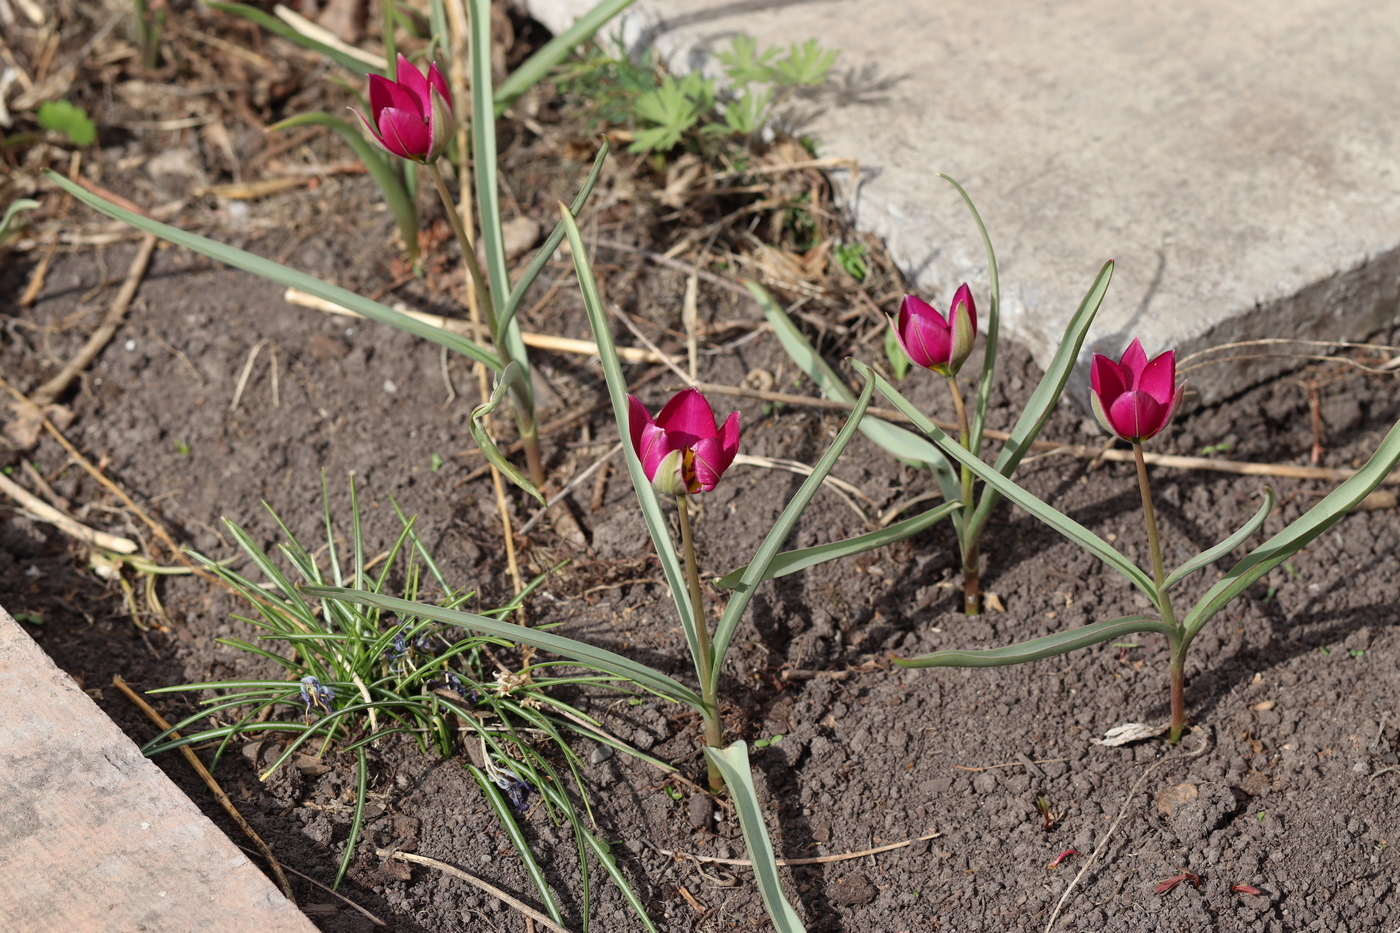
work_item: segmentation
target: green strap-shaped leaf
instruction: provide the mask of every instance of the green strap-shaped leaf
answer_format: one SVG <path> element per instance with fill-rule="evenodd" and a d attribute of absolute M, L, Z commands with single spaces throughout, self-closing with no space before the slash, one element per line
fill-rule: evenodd
<path fill-rule="evenodd" d="M 353 859 L 356 846 L 363 824 L 368 795 L 368 770 L 367 755 L 364 747 L 357 747 L 356 752 L 356 796 L 350 829 L 345 846 L 331 890 L 336 890 L 344 877 Z"/>
<path fill-rule="evenodd" d="M 825 361 L 766 290 L 756 283 L 746 280 L 746 286 L 758 302 L 785 351 L 818 386 L 825 396 L 848 403 L 854 402 L 855 394 Z M 871 418 L 862 423 L 861 430 L 870 440 L 896 457 L 915 466 L 932 469 L 945 501 L 959 500 L 961 496 L 959 481 L 943 453 L 924 438 L 904 428 L 879 419 Z"/>
<path fill-rule="evenodd" d="M 936 441 L 948 456 L 967 467 L 987 484 L 1040 520 L 1100 559 L 1123 575 L 1150 599 L 1154 607 L 1160 606 L 1153 581 L 1149 576 L 1100 537 L 1022 488 L 990 466 L 968 453 L 953 439 L 935 425 L 881 376 L 859 361 L 853 361 L 853 365 L 861 374 L 874 379 L 876 388 L 920 430 Z"/>
<path fill-rule="evenodd" d="M 656 494 L 629 442 L 627 384 L 622 372 L 608 320 L 599 295 L 584 242 L 571 213 L 561 203 L 560 208 L 585 308 L 596 345 L 616 423 L 624 443 L 624 458 L 637 500 L 672 596 L 698 676 L 701 655 L 694 616 L 688 597 L 688 584 L 671 538 L 670 531 Z"/>
<path fill-rule="evenodd" d="M 668 676 L 635 661 L 602 648 L 552 633 L 470 613 L 347 588 L 315 586 L 301 587 L 301 591 L 309 596 L 374 607 L 403 616 L 425 618 L 503 639 L 513 643 L 529 645 L 573 660 L 585 666 L 627 679 L 660 695 L 700 710 L 705 706 L 698 694 Z"/>
<path fill-rule="evenodd" d="M 474 765 L 467 765 L 468 769 L 478 784 L 489 804 L 500 826 L 505 830 L 522 861 L 530 878 L 541 898 L 541 902 L 552 920 L 561 927 L 565 925 L 564 919 L 543 872 L 525 836 L 500 790 L 485 772 Z"/>
<path fill-rule="evenodd" d="M 1275 497 L 1271 488 L 1265 486 L 1263 490 L 1264 503 L 1256 513 L 1239 530 L 1223 541 L 1185 562 L 1164 581 L 1163 590 L 1169 590 L 1190 575 L 1223 557 L 1254 534 L 1272 510 L 1275 502 Z"/>
<path fill-rule="evenodd" d="M 708 759 L 715 763 L 729 789 L 762 898 L 778 933 L 805 933 L 805 928 L 796 912 L 783 895 L 778 869 L 753 780 L 745 742 L 738 741 L 723 749 L 706 746 L 704 751 Z"/>
<path fill-rule="evenodd" d="M 483 419 L 498 407 L 507 389 L 512 382 L 521 378 L 521 367 L 517 361 L 512 360 L 498 379 L 488 401 L 472 411 L 470 421 L 470 432 L 474 441 L 489 461 L 514 484 L 534 497 L 542 506 L 547 504 L 544 494 L 502 454 L 485 428 Z"/>
<path fill-rule="evenodd" d="M 905 668 L 951 667 L 993 667 L 1013 665 L 1061 655 L 1077 649 L 1135 633 L 1152 632 L 1163 634 L 1171 641 L 1178 637 L 1173 627 L 1155 617 L 1133 616 L 1104 621 L 999 648 L 967 651 L 949 650 L 911 658 L 892 658 L 893 663 Z"/>
<path fill-rule="evenodd" d="M 513 319 L 525 294 L 554 255 L 566 234 L 564 224 L 560 221 L 538 250 L 512 289 L 497 323 L 498 328 L 508 326 Z M 570 213 L 576 217 L 580 214 L 596 185 L 610 150 L 610 141 L 604 136 L 592 167 L 582 187 L 569 208 Z"/>
<path fill-rule="evenodd" d="M 324 126 L 337 133 L 351 148 L 366 167 L 393 214 L 411 261 L 415 261 L 419 254 L 419 222 L 415 203 L 409 195 L 396 166 L 391 165 L 389 156 L 369 142 L 360 128 L 346 120 L 324 112 L 313 112 L 298 115 L 279 122 L 269 127 L 270 132 L 306 125 Z"/>
<path fill-rule="evenodd" d="M 79 200 L 106 215 L 170 242 L 193 250 L 225 264 L 247 271 L 288 287 L 295 288 L 346 308 L 370 320 L 389 325 L 436 343 L 479 362 L 498 372 L 503 368 L 494 354 L 455 334 L 400 313 L 385 305 L 244 250 L 203 237 L 131 212 L 87 191 L 50 170 L 44 169 L 47 179 Z"/>
<path fill-rule="evenodd" d="M 1030 397 L 995 463 L 995 468 L 1004 476 L 1010 478 L 1032 445 L 1062 394 L 1065 385 L 1076 364 L 1084 340 L 1105 296 L 1114 267 L 1111 261 L 1103 266 L 1072 319 L 1056 352 L 1035 390 Z M 970 533 L 975 540 L 1001 496 L 992 487 L 985 487 L 970 523 Z"/>
<path fill-rule="evenodd" d="M 969 449 L 979 456 L 991 387 L 994 377 L 999 338 L 999 323 L 1000 291 L 998 265 L 988 232 L 971 198 L 960 184 L 947 174 L 940 174 L 941 178 L 949 182 L 958 192 L 971 214 L 981 236 L 988 265 L 989 279 L 989 297 L 984 328 L 984 363 L 980 378 L 973 418 L 970 427 Z"/>
<path fill-rule="evenodd" d="M 767 573 L 780 548 L 790 535 L 798 519 L 855 434 L 873 394 L 873 386 L 868 380 L 845 424 L 794 495 L 766 536 L 735 588 L 716 627 L 712 643 L 712 662 L 710 666 L 710 690 L 715 696 L 728 646 L 750 600 Z"/>
<path fill-rule="evenodd" d="M 832 543 L 781 553 L 771 562 L 763 580 L 775 579 L 821 563 L 855 555 L 899 541 L 918 533 L 958 510 L 962 503 L 954 501 L 944 504 L 913 517 L 896 522 L 878 530 Z M 739 583 L 749 565 L 745 565 L 716 580 L 716 584 L 725 588 L 733 588 Z"/>
<path fill-rule="evenodd" d="M 1182 623 L 1187 644 L 1212 616 L 1271 569 L 1291 557 L 1352 509 L 1386 478 L 1400 460 L 1400 423 L 1396 423 L 1366 464 L 1297 520 L 1262 544 L 1238 563 L 1192 607 Z"/>
<path fill-rule="evenodd" d="M 516 99 L 544 78 L 552 68 L 569 55 L 573 49 L 590 39 L 600 28 L 631 4 L 634 0 L 602 0 L 573 23 L 570 27 L 548 42 L 528 58 L 509 76 L 503 81 L 495 93 L 495 112 L 498 117 Z"/>

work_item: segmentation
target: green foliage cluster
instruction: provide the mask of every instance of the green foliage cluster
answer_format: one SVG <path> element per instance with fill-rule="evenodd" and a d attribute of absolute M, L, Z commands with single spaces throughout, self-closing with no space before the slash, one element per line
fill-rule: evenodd
<path fill-rule="evenodd" d="M 634 61 L 623 52 L 598 52 L 562 69 L 559 81 L 566 97 L 586 103 L 596 125 L 622 125 L 633 130 L 630 152 L 665 155 L 680 147 L 710 152 L 716 142 L 742 143 L 763 133 L 773 123 L 779 106 L 800 88 L 815 88 L 825 84 L 838 55 L 814 39 L 782 49 L 775 46 L 760 49 L 753 37 L 737 35 L 728 50 L 715 54 L 723 70 L 724 82 L 696 71 L 679 77 L 661 73 L 649 53 Z"/>

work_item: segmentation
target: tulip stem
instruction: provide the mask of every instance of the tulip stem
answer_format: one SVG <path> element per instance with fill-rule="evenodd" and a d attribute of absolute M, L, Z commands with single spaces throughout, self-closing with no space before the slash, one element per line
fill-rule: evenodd
<path fill-rule="evenodd" d="M 474 243 L 466 231 L 462 218 L 453 201 L 438 164 L 434 161 L 428 167 L 456 238 L 463 254 L 469 286 L 475 290 L 478 304 L 484 315 L 494 349 L 499 358 L 502 354 L 497 341 L 495 309 L 481 269 L 477 260 Z"/>
<path fill-rule="evenodd" d="M 1158 605 L 1164 621 L 1174 629 L 1178 628 L 1169 594 L 1164 587 L 1165 575 L 1156 516 L 1151 496 L 1144 453 L 1140 442 L 1134 442 L 1133 446 L 1151 561 Z M 1171 646 L 1170 679 L 1170 694 L 1171 716 L 1168 738 L 1172 745 L 1179 741 L 1185 725 L 1184 667 L 1186 641 L 1179 630 Z"/>
<path fill-rule="evenodd" d="M 980 615 L 980 552 L 978 536 L 968 534 L 974 512 L 973 489 L 973 472 L 966 466 L 961 466 L 960 481 L 962 512 L 955 520 L 960 530 L 959 541 L 962 557 L 964 584 L 965 614 L 971 616 Z M 975 455 L 970 448 L 971 432 L 965 403 L 954 376 L 950 375 L 947 380 L 957 416 L 959 428 L 959 442 L 962 447 Z"/>
<path fill-rule="evenodd" d="M 701 688 L 701 697 L 705 707 L 702 712 L 705 744 L 715 748 L 722 748 L 723 738 L 717 696 L 717 688 L 711 675 L 714 663 L 709 632 L 703 604 L 703 597 L 688 510 L 688 499 L 684 494 L 676 498 L 682 542 L 682 555 L 684 559 L 698 654 L 696 661 Z M 711 792 L 717 794 L 723 791 L 723 779 L 716 765 L 706 756 L 708 779 Z"/>

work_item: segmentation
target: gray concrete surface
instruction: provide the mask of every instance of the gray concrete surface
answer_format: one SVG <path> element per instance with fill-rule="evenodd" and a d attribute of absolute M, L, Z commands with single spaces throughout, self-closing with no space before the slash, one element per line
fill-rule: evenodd
<path fill-rule="evenodd" d="M 991 231 L 1001 270 L 1005 333 L 1029 345 L 1043 365 L 1103 260 L 1116 259 L 1115 279 L 1089 342 L 1116 356 L 1135 334 L 1153 354 L 1173 345 L 1188 353 L 1232 341 L 1262 338 L 1363 339 L 1397 317 L 1400 295 L 1400 5 L 1390 0 L 1314 0 L 1125 4 L 1114 0 L 913 2 L 909 0 L 636 0 L 622 33 L 632 43 L 653 43 L 674 68 L 702 66 L 738 32 L 781 45 L 812 38 L 841 51 L 835 88 L 816 100 L 808 130 L 821 141 L 822 155 L 856 157 L 863 170 L 859 190 L 844 193 L 860 227 L 881 236 L 924 296 L 942 309 L 964 278 L 985 294 L 986 271 L 981 245 L 960 201 L 936 173 L 947 172 L 967 187 Z M 1189 371 L 1189 383 L 1209 402 L 1263 377 L 1274 363 L 1255 359 L 1207 364 Z M 557 32 L 593 0 L 526 0 L 532 14 Z"/>
<path fill-rule="evenodd" d="M 0 607 L 0 929 L 8 933 L 109 933 L 143 931 L 150 933 L 314 933 L 316 928 L 192 803 L 48 657 Z"/>

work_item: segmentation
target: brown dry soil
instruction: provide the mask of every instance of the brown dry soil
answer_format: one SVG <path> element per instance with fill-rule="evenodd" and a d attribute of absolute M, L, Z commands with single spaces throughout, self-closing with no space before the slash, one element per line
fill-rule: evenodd
<path fill-rule="evenodd" d="M 1350 516 L 1222 613 L 1196 641 L 1188 667 L 1192 733 L 1175 749 L 1158 740 L 1107 748 L 1093 741 L 1115 725 L 1166 716 L 1165 646 L 1150 637 L 1016 668 L 962 671 L 891 671 L 888 654 L 998 645 L 1145 608 L 1128 584 L 1006 504 L 987 530 L 985 584 L 1006 609 L 970 619 L 960 615 L 953 540 L 944 526 L 894 548 L 817 568 L 764 587 L 754 602 L 723 672 L 728 735 L 774 741 L 752 757 L 778 854 L 800 859 L 937 835 L 885 853 L 784 869 L 785 885 L 813 931 L 1042 930 L 1070 881 L 1098 853 L 1066 901 L 1055 930 L 1393 931 L 1400 923 L 1396 851 L 1400 838 L 1400 583 L 1394 570 L 1400 523 L 1384 504 Z M 371 548 L 385 548 L 399 531 L 389 498 L 401 504 L 454 583 L 479 589 L 478 609 L 509 597 L 494 496 L 467 437 L 476 379 L 434 347 L 385 327 L 287 306 L 277 287 L 171 248 L 161 250 L 120 330 L 66 400 L 77 416 L 66 435 L 193 550 L 244 564 L 219 519 L 233 517 L 266 547 L 279 540 L 262 500 L 309 540 L 319 537 L 321 470 L 343 517 L 346 473 L 357 476 Z M 69 539 L 9 507 L 0 510 L 0 601 L 139 743 L 154 730 L 109 684 L 119 674 L 141 689 L 265 671 L 214 639 L 250 635 L 233 597 L 200 579 L 173 576 L 159 584 L 165 630 L 140 600 L 142 630 Z M 370 821 L 342 893 L 399 931 L 523 930 L 526 921 L 499 901 L 433 869 L 384 863 L 373 850 L 388 845 L 444 860 L 534 903 L 528 878 L 461 761 L 424 757 L 408 742 L 373 746 Z M 735 821 L 646 765 L 616 754 L 586 768 L 600 830 L 662 930 L 764 930 L 766 917 L 747 869 L 664 855 L 743 857 Z M 614 473 L 593 509 L 590 483 L 568 501 L 578 526 L 542 520 L 519 543 L 529 573 L 571 560 L 530 599 L 531 621 L 644 660 L 689 681 L 683 641 L 624 477 Z M 1309 385 L 1314 387 L 1328 467 L 1357 466 L 1400 414 L 1395 378 L 1324 361 L 1205 410 L 1191 404 L 1151 448 L 1184 455 L 1227 443 L 1229 458 L 1266 463 L 1307 463 L 1314 439 Z M 391 280 L 388 222 L 362 177 L 253 203 L 238 223 L 215 198 L 191 198 L 178 220 L 350 286 L 372 290 Z M 105 307 L 135 248 L 125 242 L 60 250 L 34 306 L 15 306 L 40 251 L 11 254 L 0 273 L 0 372 L 29 392 L 75 352 Z M 352 761 L 332 753 L 327 774 L 282 773 L 260 785 L 251 751 L 227 756 L 217 774 L 243 813 L 288 867 L 329 883 L 346 837 Z M 1023 466 L 1020 481 L 1140 561 L 1146 553 L 1131 466 L 1044 455 Z M 1161 468 L 1152 471 L 1169 564 L 1230 534 L 1254 509 L 1262 479 Z M 738 465 L 699 503 L 698 544 L 709 571 L 744 564 L 800 479 L 789 472 Z M 549 474 L 557 486 L 607 452 L 616 436 L 595 362 L 539 353 L 544 420 L 584 406 L 588 413 L 548 437 Z M 869 521 L 930 485 L 859 438 L 834 470 L 866 498 L 819 493 L 791 544 L 803 547 L 865 531 Z M 675 352 L 685 276 L 602 246 L 596 256 L 609 301 Z M 700 778 L 696 722 L 663 703 L 574 696 L 618 736 Z M 743 400 L 743 453 L 813 462 L 840 423 L 836 414 Z M 730 327 L 731 337 L 702 341 L 701 378 L 731 384 L 753 379 L 808 392 L 770 334 Z M 27 455 L 87 523 L 147 541 L 148 530 L 46 437 Z M 617 192 L 638 184 L 625 158 L 610 171 L 590 221 L 597 236 L 664 251 L 678 234 L 649 222 L 658 206 Z M 522 211 L 540 218 L 586 171 L 586 160 L 510 164 L 509 184 Z M 580 906 L 572 842 L 538 808 L 521 821 L 578 927 Z M 1004 347 L 989 423 L 1005 428 L 1039 377 L 1022 349 Z M 544 276 L 563 282 L 548 307 L 527 313 L 526 329 L 586 336 L 572 281 L 562 261 Z M 370 921 L 318 888 L 296 881 L 299 903 L 327 931 L 370 930 Z M 700 282 L 701 321 L 758 326 L 758 308 L 729 290 Z M 1263 530 L 1271 534 L 1317 501 L 1328 484 L 1275 478 L 1280 505 Z M 859 327 L 827 329 L 827 350 L 875 359 L 878 319 L 868 314 Z M 122 180 L 129 139 L 102 152 L 106 185 L 150 204 L 161 194 Z M 239 843 L 243 839 L 176 755 L 159 763 Z M 607 884 L 596 887 L 595 930 L 641 928 Z M 1092 423 L 1065 404 L 1043 436 L 1090 444 Z M 937 379 L 915 372 L 905 386 L 936 417 L 950 414 Z M 1212 583 L 1225 564 L 1183 585 L 1182 605 Z M 669 373 L 638 390 L 653 407 L 665 399 Z M 1158 894 L 1158 884 L 1185 869 L 1201 879 Z M 528 498 L 511 495 L 517 524 L 535 513 Z M 158 702 L 173 720 L 192 707 L 168 696 Z M 236 407 L 232 403 L 250 355 L 261 345 Z M 100 228 L 75 205 L 67 222 Z M 422 302 L 421 285 L 395 295 Z"/>

